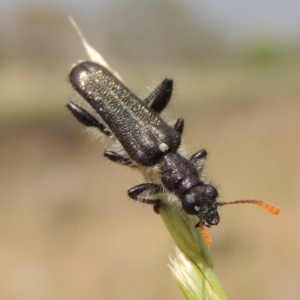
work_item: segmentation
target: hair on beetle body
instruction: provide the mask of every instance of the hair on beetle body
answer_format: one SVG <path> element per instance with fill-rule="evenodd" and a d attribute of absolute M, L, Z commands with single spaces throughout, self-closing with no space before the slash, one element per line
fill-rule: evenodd
<path fill-rule="evenodd" d="M 124 165 L 137 168 L 145 168 L 151 173 L 155 173 L 157 181 L 139 184 L 128 190 L 129 197 L 138 201 L 154 205 L 155 211 L 159 210 L 160 200 L 151 197 L 164 193 L 172 193 L 171 199 L 177 197 L 174 206 L 181 207 L 188 215 L 195 215 L 200 219 L 196 226 L 200 226 L 206 236 L 205 228 L 218 224 L 220 219 L 218 211 L 218 206 L 237 203 L 251 203 L 258 204 L 272 213 L 279 213 L 279 209 L 269 204 L 256 200 L 242 200 L 230 202 L 221 202 L 217 201 L 219 195 L 217 189 L 206 181 L 202 173 L 207 153 L 205 148 L 189 156 L 183 155 L 180 149 L 181 141 L 184 125 L 184 120 L 180 118 L 171 126 L 160 117 L 160 113 L 165 109 L 171 99 L 173 84 L 172 79 L 164 79 L 145 100 L 141 100 L 106 68 L 93 62 L 88 61 L 79 63 L 73 67 L 70 73 L 70 81 L 73 87 L 78 93 L 92 108 L 95 112 L 94 116 L 82 107 L 71 102 L 66 105 L 77 120 L 87 127 L 95 128 L 106 136 L 111 137 L 114 141 L 112 150 L 106 150 L 103 155 L 114 162 Z"/>

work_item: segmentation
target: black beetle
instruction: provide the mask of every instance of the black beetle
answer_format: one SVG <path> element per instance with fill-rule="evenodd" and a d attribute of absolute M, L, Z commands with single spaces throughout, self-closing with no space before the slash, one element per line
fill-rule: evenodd
<path fill-rule="evenodd" d="M 128 190 L 129 198 L 150 204 L 154 204 L 155 210 L 159 210 L 160 199 L 147 199 L 151 195 L 162 193 L 172 193 L 178 198 L 184 211 L 190 215 L 195 215 L 199 217 L 199 221 L 195 226 L 203 228 L 218 224 L 220 219 L 218 211 L 218 206 L 237 203 L 255 203 L 274 213 L 279 213 L 279 208 L 258 200 L 240 200 L 229 202 L 219 202 L 217 189 L 205 181 L 202 175 L 202 171 L 207 154 L 207 151 L 203 149 L 188 157 L 181 154 L 179 148 L 184 125 L 184 119 L 178 119 L 173 126 L 166 123 L 159 115 L 166 107 L 172 95 L 173 81 L 169 79 L 163 80 L 147 98 L 142 101 L 110 72 L 105 67 L 93 62 L 88 61 L 79 63 L 72 68 L 70 75 L 70 81 L 75 90 L 85 99 L 96 112 L 95 116 L 86 110 L 72 102 L 66 105 L 78 121 L 88 127 L 94 127 L 121 144 L 122 148 L 116 147 L 117 151 L 105 151 L 104 156 L 115 162 L 133 167 L 141 167 L 150 168 L 158 173 L 159 183 L 146 183 L 140 184 Z"/>

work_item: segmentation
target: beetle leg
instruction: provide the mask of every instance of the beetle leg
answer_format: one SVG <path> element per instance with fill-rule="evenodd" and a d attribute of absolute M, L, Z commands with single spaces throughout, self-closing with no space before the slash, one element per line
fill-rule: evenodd
<path fill-rule="evenodd" d="M 107 151 L 107 150 L 104 152 L 104 156 L 114 162 L 118 163 L 122 165 L 133 167 L 139 167 L 129 158 L 125 157 L 121 155 L 116 152 L 112 151 Z"/>
<path fill-rule="evenodd" d="M 204 166 L 206 158 L 208 154 L 206 150 L 205 149 L 201 149 L 201 150 L 195 153 L 190 157 L 190 161 L 194 164 L 199 172 L 201 172 Z"/>
<path fill-rule="evenodd" d="M 174 126 L 174 129 L 181 134 L 182 134 L 184 126 L 184 119 L 180 118 L 176 121 L 176 122 Z"/>
<path fill-rule="evenodd" d="M 163 188 L 162 185 L 160 185 L 152 183 L 144 183 L 133 187 L 127 191 L 129 197 L 140 202 L 141 202 L 154 205 L 154 211 L 159 214 L 159 208 L 161 200 L 159 199 L 151 199 L 143 198 L 141 194 L 146 193 L 147 195 L 148 196 L 163 192 Z"/>
<path fill-rule="evenodd" d="M 79 122 L 88 127 L 94 127 L 109 137 L 112 136 L 111 132 L 109 131 L 105 125 L 100 122 L 93 116 L 91 114 L 81 107 L 77 105 L 72 102 L 67 103 L 67 107 L 71 112 L 73 115 Z"/>
<path fill-rule="evenodd" d="M 145 100 L 146 105 L 147 105 L 152 109 L 159 114 L 163 111 L 168 104 L 172 94 L 173 82 L 173 80 L 165 78 L 156 88 L 155 88 Z"/>
<path fill-rule="evenodd" d="M 206 158 L 208 154 L 206 150 L 205 149 L 201 149 L 201 150 L 193 154 L 190 159 L 192 161 L 196 161 L 202 159 L 206 159 Z"/>

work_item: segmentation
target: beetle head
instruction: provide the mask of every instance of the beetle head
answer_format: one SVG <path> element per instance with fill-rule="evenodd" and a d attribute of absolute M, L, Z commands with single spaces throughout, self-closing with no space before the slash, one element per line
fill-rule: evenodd
<path fill-rule="evenodd" d="M 191 215 L 197 215 L 200 220 L 196 225 L 196 227 L 203 225 L 209 227 L 213 225 L 217 225 L 220 220 L 219 214 L 217 209 L 218 207 L 217 199 L 218 197 L 218 192 L 214 186 L 207 184 L 198 185 L 193 187 L 185 194 L 181 198 L 183 208 L 185 212 Z"/>

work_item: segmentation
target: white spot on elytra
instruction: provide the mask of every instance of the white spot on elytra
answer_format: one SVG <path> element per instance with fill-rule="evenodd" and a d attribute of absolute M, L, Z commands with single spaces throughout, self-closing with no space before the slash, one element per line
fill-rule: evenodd
<path fill-rule="evenodd" d="M 165 152 L 169 149 L 169 146 L 167 144 L 163 143 L 162 142 L 159 146 L 160 151 Z"/>

